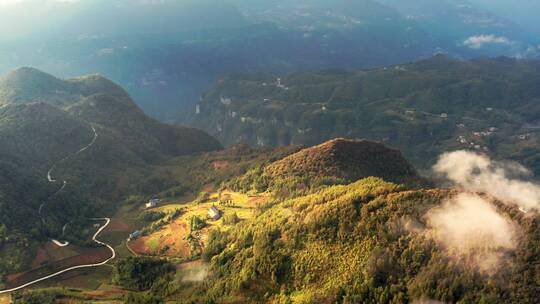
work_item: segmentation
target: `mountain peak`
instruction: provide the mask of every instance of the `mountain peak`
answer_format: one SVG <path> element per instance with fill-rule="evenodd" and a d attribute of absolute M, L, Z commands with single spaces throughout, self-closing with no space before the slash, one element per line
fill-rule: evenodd
<path fill-rule="evenodd" d="M 64 81 L 44 72 L 32 67 L 23 67 L 15 70 L 0 79 L 0 104 L 13 103 L 30 103 L 43 101 L 44 97 L 52 96 L 53 95 L 66 94 L 69 88 Z"/>
<path fill-rule="evenodd" d="M 122 88 L 109 79 L 97 74 L 63 80 L 32 67 L 21 67 L 9 73 L 0 80 L 0 104 L 46 102 L 56 106 L 64 107 L 76 103 L 85 97 L 91 96 L 95 94 L 106 94 L 119 100 L 126 104 L 134 105 L 128 93 Z"/>
<path fill-rule="evenodd" d="M 14 86 L 18 87 L 32 84 L 36 84 L 40 85 L 45 84 L 59 84 L 63 81 L 55 77 L 36 68 L 30 67 L 20 67 L 7 74 L 7 75 L 0 79 L 0 85 L 7 85 Z"/>
<path fill-rule="evenodd" d="M 39 75 L 51 77 L 55 78 L 53 76 L 42 71 L 36 68 L 28 66 L 23 66 L 18 68 L 17 68 L 9 73 L 7 74 L 7 78 L 8 78 L 21 75 Z"/>

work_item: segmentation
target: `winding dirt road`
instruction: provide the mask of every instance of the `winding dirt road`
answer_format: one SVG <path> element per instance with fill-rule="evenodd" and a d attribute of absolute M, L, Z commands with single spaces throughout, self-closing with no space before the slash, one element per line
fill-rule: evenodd
<path fill-rule="evenodd" d="M 90 126 L 93 132 L 93 137 L 90 143 L 82 148 L 76 152 L 67 156 L 53 164 L 47 173 L 47 178 L 48 182 L 53 183 L 57 182 L 57 180 L 53 178 L 52 174 L 54 170 L 58 164 L 67 160 L 83 152 L 93 146 L 96 141 L 98 137 L 98 134 L 96 130 L 93 126 Z M 63 180 L 63 183 L 60 189 L 44 201 L 41 205 L 39 209 L 39 215 L 42 216 L 42 211 L 45 206 L 50 199 L 58 194 L 63 191 L 67 184 L 67 180 Z M 69 242 L 65 241 L 60 241 L 56 239 L 50 239 L 54 244 L 60 247 L 65 247 L 69 245 Z M 63 228 L 63 234 L 68 224 L 66 223 Z M 42 220 L 43 222 L 43 217 Z"/>
<path fill-rule="evenodd" d="M 116 257 L 116 252 L 112 246 L 104 242 L 98 240 L 97 238 L 102 231 L 110 224 L 111 220 L 110 218 L 92 218 L 89 220 L 101 221 L 105 221 L 105 224 L 100 227 L 93 236 L 92 239 L 97 244 L 107 247 L 111 253 L 111 257 L 100 263 L 79 265 L 70 267 L 46 276 L 40 278 L 13 288 L 4 290 L 0 290 L 0 294 L 5 294 L 20 290 L 30 286 L 73 270 L 96 267 L 103 266 Z M 78 151 L 53 164 L 53 165 L 47 173 L 47 180 L 52 183 L 56 182 L 52 175 L 52 173 L 57 164 L 81 153 L 90 148 L 96 141 L 98 137 L 98 133 L 92 125 L 91 127 L 94 134 L 92 141 L 89 144 Z M 38 212 L 41 217 L 43 209 L 51 198 L 63 190 L 67 186 L 67 182 L 65 179 L 61 188 L 40 205 Z M 61 247 L 69 246 L 69 243 L 65 241 L 63 242 L 53 239 L 52 242 Z M 65 230 L 67 224 L 65 224 L 63 230 Z"/>
<path fill-rule="evenodd" d="M 116 251 L 108 244 L 97 239 L 98 235 L 108 226 L 111 220 L 110 218 L 94 218 L 91 220 L 102 220 L 106 221 L 104 225 L 100 227 L 94 235 L 92 240 L 96 243 L 100 245 L 106 246 L 112 253 L 111 257 L 100 263 L 92 264 L 86 264 L 74 266 L 68 268 L 35 280 L 13 288 L 5 290 L 1 290 L 0 294 L 2 294 L 14 292 L 38 283 L 57 276 L 67 272 L 79 269 L 96 267 L 105 265 L 116 257 Z"/>

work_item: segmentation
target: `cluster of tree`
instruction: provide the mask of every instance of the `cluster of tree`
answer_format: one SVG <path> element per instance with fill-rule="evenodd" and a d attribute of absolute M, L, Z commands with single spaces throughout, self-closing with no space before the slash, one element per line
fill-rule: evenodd
<path fill-rule="evenodd" d="M 165 303 L 163 297 L 150 293 L 141 293 L 131 292 L 126 295 L 124 299 L 124 303 L 129 304 L 160 304 Z"/>
<path fill-rule="evenodd" d="M 49 288 L 51 289 L 33 290 L 28 290 L 16 292 L 12 294 L 12 303 L 17 304 L 51 304 L 58 303 L 64 299 L 68 299 L 72 301 L 84 302 L 89 299 L 82 295 L 76 290 L 67 289 L 59 288 Z"/>
<path fill-rule="evenodd" d="M 167 215 L 165 212 L 155 211 L 145 211 L 139 215 L 139 218 L 145 222 L 149 223 L 154 222 L 163 218 Z"/>
<path fill-rule="evenodd" d="M 22 304 L 52 304 L 56 303 L 56 299 L 58 298 L 58 294 L 54 292 L 46 291 L 38 291 L 40 292 L 20 293 L 16 294 L 12 297 L 13 303 Z"/>
<path fill-rule="evenodd" d="M 176 272 L 174 265 L 164 260 L 147 257 L 128 257 L 128 258 L 121 260 L 117 263 L 113 273 L 112 280 L 114 283 L 127 289 L 135 291 L 144 291 L 149 290 L 152 288 L 162 280 L 168 280 Z"/>
<path fill-rule="evenodd" d="M 223 217 L 223 223 L 226 225 L 234 225 L 240 222 L 241 220 L 235 212 L 233 213 L 227 212 L 229 213 L 225 213 Z"/>
<path fill-rule="evenodd" d="M 207 226 L 207 222 L 205 220 L 198 216 L 195 215 L 190 218 L 190 222 L 189 227 L 190 227 L 190 231 L 197 231 L 202 229 Z"/>

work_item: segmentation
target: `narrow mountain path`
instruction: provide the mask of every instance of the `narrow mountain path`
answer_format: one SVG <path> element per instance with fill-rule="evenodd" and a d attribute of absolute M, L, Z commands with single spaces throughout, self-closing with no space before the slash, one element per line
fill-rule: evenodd
<path fill-rule="evenodd" d="M 93 133 L 93 137 L 90 143 L 74 153 L 69 155 L 55 163 L 52 166 L 47 173 L 47 178 L 48 182 L 53 183 L 57 182 L 57 180 L 53 178 L 52 174 L 54 170 L 58 164 L 78 155 L 93 146 L 96 141 L 98 137 L 98 134 L 95 128 L 91 126 Z M 63 191 L 67 184 L 67 180 L 63 180 L 63 184 L 59 190 L 49 197 L 42 203 L 39 209 L 39 215 L 42 216 L 42 212 L 47 203 L 50 199 L 58 194 Z M 54 239 L 50 240 L 56 245 L 60 247 L 65 247 L 69 245 L 69 242 L 65 241 L 61 241 Z M 67 226 L 67 222 L 62 229 L 64 233 Z M 43 222 L 43 217 L 42 220 Z"/>
<path fill-rule="evenodd" d="M 96 267 L 103 266 L 116 257 L 116 252 L 111 245 L 98 240 L 97 238 L 102 231 L 110 224 L 111 220 L 110 218 L 92 218 L 89 220 L 100 221 L 105 221 L 105 224 L 100 227 L 93 236 L 92 240 L 99 245 L 107 247 L 111 253 L 110 257 L 104 261 L 99 263 L 78 265 L 70 267 L 32 281 L 10 289 L 0 290 L 0 294 L 4 294 L 14 292 L 65 273 L 73 270 Z M 95 128 L 91 126 L 94 135 L 92 140 L 89 144 L 78 151 L 68 156 L 57 162 L 51 167 L 47 173 L 47 180 L 54 184 L 57 180 L 53 178 L 52 174 L 57 165 L 58 164 L 87 150 L 95 143 L 98 137 L 98 134 Z M 43 210 L 46 206 L 48 201 L 54 196 L 61 192 L 67 186 L 67 181 L 64 179 L 61 188 L 44 201 L 40 206 L 38 212 L 41 217 Z M 51 239 L 53 243 L 60 247 L 64 247 L 70 244 L 66 241 L 62 242 L 54 239 Z M 67 224 L 63 225 L 63 233 L 68 225 Z"/>
<path fill-rule="evenodd" d="M 86 264 L 74 266 L 65 269 L 43 277 L 35 280 L 13 288 L 5 290 L 1 290 L 0 294 L 2 294 L 14 292 L 38 283 L 57 276 L 67 272 L 79 269 L 96 267 L 105 265 L 116 257 L 116 251 L 108 244 L 97 239 L 98 235 L 110 224 L 111 218 L 93 218 L 90 220 L 104 220 L 105 224 L 98 229 L 94 235 L 92 239 L 97 244 L 105 246 L 110 250 L 112 254 L 109 258 L 102 262 L 93 264 Z"/>

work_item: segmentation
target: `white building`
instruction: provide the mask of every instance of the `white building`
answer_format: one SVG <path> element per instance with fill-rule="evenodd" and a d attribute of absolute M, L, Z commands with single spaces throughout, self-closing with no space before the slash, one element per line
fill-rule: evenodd
<path fill-rule="evenodd" d="M 148 209 L 156 207 L 160 201 L 159 199 L 152 199 L 148 201 L 149 202 L 145 204 L 145 208 Z"/>
<path fill-rule="evenodd" d="M 232 103 L 232 99 L 231 98 L 227 98 L 222 96 L 220 98 L 220 102 L 225 105 L 230 105 Z"/>
<path fill-rule="evenodd" d="M 133 240 L 139 238 L 142 234 L 142 232 L 138 230 L 134 232 L 129 235 L 129 240 Z"/>
<path fill-rule="evenodd" d="M 214 220 L 219 220 L 221 217 L 221 213 L 220 211 L 217 207 L 213 206 L 208 210 L 208 217 Z"/>

